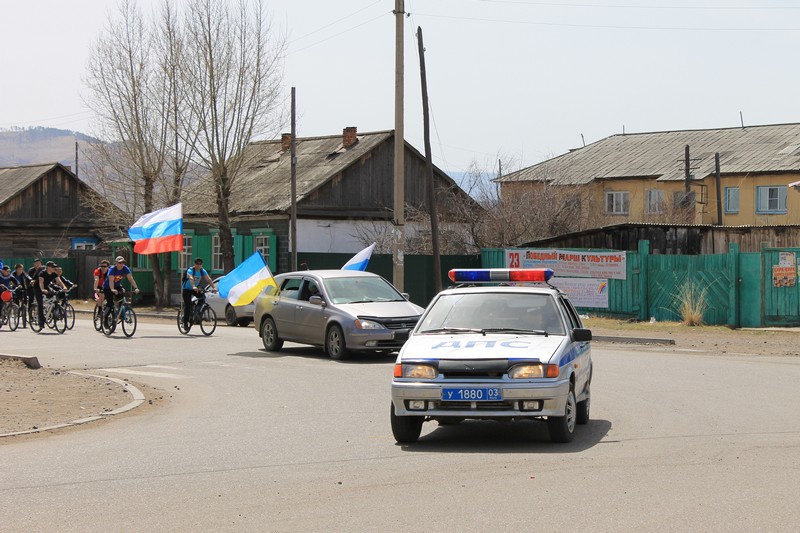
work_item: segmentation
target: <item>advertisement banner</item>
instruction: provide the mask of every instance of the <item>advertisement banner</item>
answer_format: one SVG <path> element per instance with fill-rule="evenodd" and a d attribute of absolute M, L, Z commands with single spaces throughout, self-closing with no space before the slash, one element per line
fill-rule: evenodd
<path fill-rule="evenodd" d="M 785 266 L 775 265 L 772 267 L 773 281 L 773 287 L 793 287 L 796 285 L 797 273 L 795 266 Z"/>
<path fill-rule="evenodd" d="M 575 307 L 609 308 L 608 295 L 608 279 L 570 278 L 557 278 L 555 277 L 550 280 L 550 284 L 556 286 L 563 292 L 567 294 L 570 300 Z"/>
<path fill-rule="evenodd" d="M 572 251 L 553 249 L 549 250 L 533 249 L 505 249 L 506 268 L 550 268 L 555 272 L 555 277 L 570 276 L 593 278 L 626 279 L 626 252 L 594 252 Z"/>

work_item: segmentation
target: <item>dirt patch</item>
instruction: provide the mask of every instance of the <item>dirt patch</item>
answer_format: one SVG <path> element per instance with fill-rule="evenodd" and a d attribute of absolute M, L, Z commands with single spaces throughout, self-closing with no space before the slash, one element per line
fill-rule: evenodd
<path fill-rule="evenodd" d="M 21 362 L 14 360 L 0 360 L 0 435 L 10 433 L 40 429 L 106 413 L 127 405 L 133 400 L 132 394 L 119 384 L 102 378 L 72 374 L 68 370 L 48 368 L 30 369 Z M 159 400 L 164 398 L 153 389 L 136 384 L 135 386 L 149 398 L 144 403 L 151 406 L 153 399 Z"/>

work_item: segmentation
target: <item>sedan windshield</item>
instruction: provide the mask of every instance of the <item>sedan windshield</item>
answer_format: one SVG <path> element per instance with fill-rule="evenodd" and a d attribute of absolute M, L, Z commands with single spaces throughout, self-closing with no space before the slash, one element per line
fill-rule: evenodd
<path fill-rule="evenodd" d="M 338 304 L 378 302 L 404 301 L 403 297 L 394 287 L 381 277 L 353 277 L 351 278 L 332 278 L 324 281 L 327 292 L 333 303 Z"/>
<path fill-rule="evenodd" d="M 517 293 L 477 293 L 473 294 L 461 294 L 443 295 L 437 299 L 424 318 L 419 330 L 420 333 L 437 333 L 467 331 L 475 331 L 499 333 L 545 332 L 552 335 L 564 335 L 564 327 L 555 300 L 547 294 Z"/>

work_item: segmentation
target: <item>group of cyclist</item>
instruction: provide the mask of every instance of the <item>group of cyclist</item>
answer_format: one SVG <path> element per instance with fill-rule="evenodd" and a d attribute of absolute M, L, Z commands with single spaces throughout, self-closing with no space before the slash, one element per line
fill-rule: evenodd
<path fill-rule="evenodd" d="M 43 299 L 59 290 L 65 293 L 76 284 L 63 276 L 63 269 L 52 261 L 48 261 L 43 265 L 41 259 L 35 258 L 31 268 L 26 271 L 23 264 L 16 264 L 12 273 L 10 266 L 0 263 L 0 296 L 7 290 L 16 298 L 25 300 L 30 307 L 35 301 L 40 325 L 45 321 Z M 123 256 L 117 256 L 113 267 L 108 260 L 102 260 L 93 272 L 93 290 L 98 308 L 104 308 L 113 313 L 115 296 L 124 295 L 123 280 L 127 279 L 135 293 L 139 293 L 139 288 Z M 213 281 L 203 266 L 203 258 L 196 258 L 193 266 L 188 268 L 182 278 L 182 298 L 185 309 L 191 309 L 192 297 L 201 293 L 201 284 L 204 280 L 213 290 Z M 190 313 L 184 313 L 183 324 L 185 330 L 189 329 L 191 318 Z M 11 301 L 11 297 L 0 297 L 0 316 L 2 316 L 4 300 Z M 23 314 L 21 317 L 25 328 L 28 318 Z"/>

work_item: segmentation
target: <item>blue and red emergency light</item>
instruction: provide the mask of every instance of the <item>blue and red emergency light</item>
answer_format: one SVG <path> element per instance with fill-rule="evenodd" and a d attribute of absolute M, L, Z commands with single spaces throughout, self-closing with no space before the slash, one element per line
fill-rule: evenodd
<path fill-rule="evenodd" d="M 451 281 L 464 283 L 513 282 L 548 282 L 555 272 L 551 269 L 547 268 L 540 268 L 536 269 L 451 269 L 448 274 Z"/>

